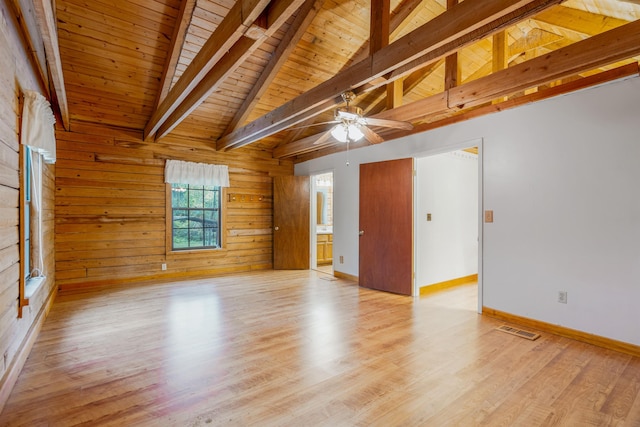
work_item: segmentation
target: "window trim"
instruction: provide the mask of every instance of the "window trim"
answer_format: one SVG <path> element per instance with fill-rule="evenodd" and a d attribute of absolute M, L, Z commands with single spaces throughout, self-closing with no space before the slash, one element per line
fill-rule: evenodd
<path fill-rule="evenodd" d="M 226 235 L 224 227 L 226 223 L 226 209 L 227 187 L 220 187 L 220 226 L 219 230 L 220 234 L 220 248 L 205 248 L 189 249 L 173 250 L 173 228 L 172 219 L 173 215 L 172 202 L 172 183 L 165 183 L 165 248 L 166 254 L 171 254 L 175 255 L 199 253 L 205 252 L 222 251 L 226 251 Z"/>
<path fill-rule="evenodd" d="M 27 206 L 26 198 L 27 196 L 27 191 L 25 187 L 26 183 L 26 176 L 30 172 L 26 170 L 27 165 L 26 160 L 28 153 L 27 147 L 19 143 L 19 260 L 20 258 L 19 289 L 18 318 L 23 318 L 23 308 L 29 305 L 29 300 L 26 296 L 25 292 L 27 281 L 24 271 L 24 264 L 27 257 L 26 249 L 25 245 L 26 237 L 25 210 Z"/>

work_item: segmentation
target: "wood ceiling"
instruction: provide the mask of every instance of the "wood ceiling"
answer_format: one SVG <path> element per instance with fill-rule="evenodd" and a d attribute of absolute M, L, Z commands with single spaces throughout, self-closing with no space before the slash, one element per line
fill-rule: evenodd
<path fill-rule="evenodd" d="M 313 144 L 328 128 L 322 125 L 299 129 L 300 125 L 330 120 L 344 90 L 353 90 L 358 96 L 355 102 L 368 116 L 411 121 L 415 126 L 413 131 L 375 128 L 386 140 L 629 75 L 638 74 L 640 42 L 640 3 L 632 0 L 467 0 L 457 4 L 457 0 L 182 0 L 56 0 L 58 42 L 70 122 L 95 122 L 142 131 L 149 142 L 169 135 L 204 140 L 224 151 L 251 144 L 256 148 L 273 151 L 274 157 L 300 161 L 345 149 L 331 137 L 322 144 Z"/>

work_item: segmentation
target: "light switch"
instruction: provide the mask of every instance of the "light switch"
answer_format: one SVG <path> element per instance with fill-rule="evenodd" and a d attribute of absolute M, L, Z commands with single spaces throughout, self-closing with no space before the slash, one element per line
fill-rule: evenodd
<path fill-rule="evenodd" d="M 485 223 L 493 223 L 493 210 L 486 210 L 485 213 Z"/>
<path fill-rule="evenodd" d="M 432 219 L 431 213 L 427 213 L 427 217 L 426 219 L 427 221 L 431 221 Z"/>

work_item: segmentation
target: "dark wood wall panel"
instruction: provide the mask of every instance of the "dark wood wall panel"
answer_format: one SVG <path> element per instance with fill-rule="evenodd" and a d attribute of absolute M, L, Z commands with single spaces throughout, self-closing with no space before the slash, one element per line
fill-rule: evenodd
<path fill-rule="evenodd" d="M 274 160 L 268 151 L 252 149 L 236 150 L 229 153 L 216 152 L 208 141 L 173 137 L 168 137 L 157 142 L 144 143 L 139 132 L 118 129 L 105 126 L 74 123 L 71 132 L 58 132 L 58 156 L 56 186 L 56 264 L 58 284 L 62 289 L 122 283 L 126 281 L 264 269 L 272 268 L 272 176 L 293 174 L 293 163 Z M 228 165 L 230 169 L 230 187 L 226 193 L 259 196 L 263 199 L 225 201 L 223 227 L 225 247 L 221 250 L 183 253 L 166 251 L 166 185 L 164 181 L 164 165 L 167 158 Z M 162 263 L 167 263 L 167 271 L 162 270 Z"/>

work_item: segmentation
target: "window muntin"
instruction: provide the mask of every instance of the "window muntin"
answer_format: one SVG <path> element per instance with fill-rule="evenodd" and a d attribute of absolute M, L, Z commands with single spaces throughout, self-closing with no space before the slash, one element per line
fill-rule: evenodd
<path fill-rule="evenodd" d="M 220 233 L 221 207 L 221 187 L 207 186 L 201 186 L 182 184 L 171 184 L 172 232 L 172 250 L 208 249 L 221 247 Z"/>

